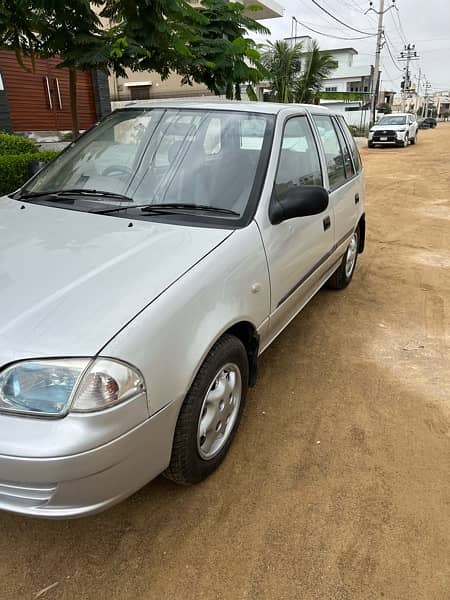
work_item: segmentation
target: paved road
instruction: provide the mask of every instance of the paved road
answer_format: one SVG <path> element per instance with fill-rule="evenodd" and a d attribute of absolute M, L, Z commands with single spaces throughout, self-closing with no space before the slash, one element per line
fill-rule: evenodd
<path fill-rule="evenodd" d="M 448 600 L 450 596 L 450 378 L 449 372 L 450 224 L 450 123 L 431 131 L 421 131 L 419 145 L 405 149 L 362 150 L 367 173 L 368 209 L 368 244 L 350 288 L 343 292 L 322 291 L 263 356 L 259 384 L 251 393 L 239 434 L 224 467 L 204 484 L 187 490 L 159 478 L 129 500 L 101 515 L 79 521 L 61 522 L 38 521 L 0 514 L 0 575 L 2 600 L 31 598 L 53 584 L 40 598 L 102 600 L 170 599 L 197 600 L 209 599 L 390 600 Z"/>

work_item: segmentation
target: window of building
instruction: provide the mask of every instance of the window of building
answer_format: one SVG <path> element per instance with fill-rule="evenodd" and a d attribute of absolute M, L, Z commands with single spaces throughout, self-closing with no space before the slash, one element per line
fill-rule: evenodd
<path fill-rule="evenodd" d="M 325 87 L 325 91 L 328 92 L 337 92 L 337 86 L 333 86 L 329 87 Z"/>
<path fill-rule="evenodd" d="M 305 185 L 323 185 L 323 182 L 318 151 L 311 129 L 306 117 L 295 117 L 288 120 L 285 126 L 284 130 L 279 162 L 274 188 L 274 193 L 275 197 L 280 197 L 287 193 L 290 189 Z"/>
<path fill-rule="evenodd" d="M 149 85 L 138 85 L 134 86 L 129 86 L 131 100 L 143 100 L 148 99 L 150 98 L 150 94 L 151 86 Z"/>

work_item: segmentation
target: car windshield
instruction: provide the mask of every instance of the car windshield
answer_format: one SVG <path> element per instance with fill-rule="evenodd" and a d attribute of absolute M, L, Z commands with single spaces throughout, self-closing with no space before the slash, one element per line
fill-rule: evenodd
<path fill-rule="evenodd" d="M 402 125 L 406 124 L 406 116 L 402 115 L 403 116 L 390 115 L 389 116 L 385 116 L 380 119 L 378 123 L 378 125 Z"/>
<path fill-rule="evenodd" d="M 51 198 L 63 208 L 68 207 L 67 197 L 62 201 L 64 194 L 78 193 L 79 210 L 89 203 L 89 211 L 96 202 L 101 210 L 105 204 L 122 207 L 151 204 L 172 204 L 173 209 L 189 205 L 217 208 L 217 218 L 238 219 L 244 214 L 248 205 L 263 152 L 270 144 L 269 134 L 272 130 L 273 116 L 241 111 L 163 108 L 130 108 L 116 111 L 83 136 L 23 188 L 20 193 L 22 197 L 41 201 L 46 192 L 60 193 Z M 207 210 L 207 217 L 215 216 L 214 210 Z M 107 197 L 108 192 L 117 196 Z"/>

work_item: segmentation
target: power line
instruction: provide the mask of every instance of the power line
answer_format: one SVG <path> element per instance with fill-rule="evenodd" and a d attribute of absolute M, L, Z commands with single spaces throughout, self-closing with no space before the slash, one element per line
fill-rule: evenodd
<path fill-rule="evenodd" d="M 403 69 L 397 65 L 397 64 L 392 53 L 388 40 L 385 33 L 385 44 L 391 59 L 393 64 L 396 68 L 398 70 L 403 73 Z"/>
<path fill-rule="evenodd" d="M 402 33 L 400 30 L 399 26 L 396 21 L 393 13 L 391 11 L 391 16 L 392 20 L 400 39 L 404 45 L 405 43 L 406 45 L 406 38 Z"/>
<path fill-rule="evenodd" d="M 363 31 L 346 24 L 346 23 L 335 16 L 325 8 L 318 3 L 317 0 L 312 0 L 313 4 L 315 5 L 334 20 L 347 28 L 356 32 L 361 33 L 370 37 L 372 36 L 376 36 L 377 34 L 376 33 Z"/>
<path fill-rule="evenodd" d="M 400 29 L 401 36 L 403 39 L 406 44 L 407 35 L 406 37 L 406 35 L 403 28 L 400 17 L 400 13 L 398 9 L 398 7 L 396 11 L 395 11 L 397 16 L 398 22 Z"/>
<path fill-rule="evenodd" d="M 322 36 L 337 39 L 349 41 L 357 40 L 368 39 L 372 37 L 372 35 L 365 36 L 361 37 L 345 37 L 333 35 L 329 33 L 324 33 L 317 30 L 307 25 L 303 22 L 300 22 L 297 18 L 297 23 L 301 25 L 307 29 L 308 30 Z"/>

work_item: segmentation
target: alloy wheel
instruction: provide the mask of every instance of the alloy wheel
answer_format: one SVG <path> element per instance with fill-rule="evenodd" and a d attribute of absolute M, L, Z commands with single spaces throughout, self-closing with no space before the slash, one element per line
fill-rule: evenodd
<path fill-rule="evenodd" d="M 219 370 L 209 387 L 202 404 L 197 431 L 197 449 L 202 459 L 209 460 L 218 454 L 226 443 L 234 427 L 239 411 L 242 394 L 242 379 L 239 367 L 235 364 L 229 363 Z"/>
<path fill-rule="evenodd" d="M 345 268 L 345 274 L 347 279 L 350 278 L 354 269 L 356 261 L 358 249 L 358 235 L 356 231 L 352 237 L 349 245 L 347 250 Z"/>

